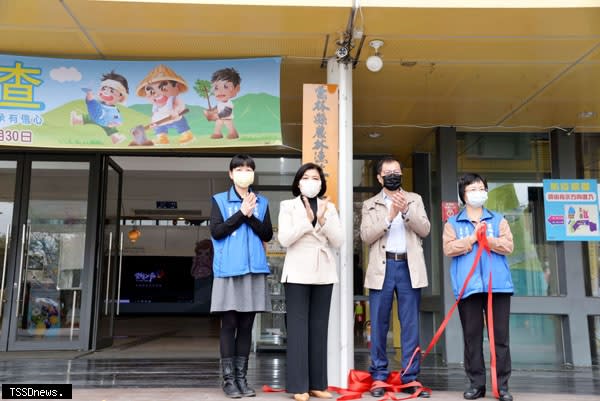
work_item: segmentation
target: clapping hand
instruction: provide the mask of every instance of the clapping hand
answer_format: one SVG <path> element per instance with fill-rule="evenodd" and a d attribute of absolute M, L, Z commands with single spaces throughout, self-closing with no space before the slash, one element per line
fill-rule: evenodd
<path fill-rule="evenodd" d="M 470 238 L 472 244 L 476 243 L 478 240 L 478 234 L 481 230 L 485 230 L 486 229 L 486 225 L 485 222 L 481 222 L 480 220 L 475 226 L 475 228 Z"/>
<path fill-rule="evenodd" d="M 406 213 L 408 209 L 408 202 L 405 195 L 402 191 L 397 191 L 399 192 L 394 192 L 391 196 L 392 203 L 391 205 L 389 219 L 391 221 L 393 221 L 399 213 Z"/>
<path fill-rule="evenodd" d="M 324 225 L 326 220 L 325 218 L 325 214 L 327 210 L 328 206 L 329 200 L 326 196 L 321 200 L 323 200 L 320 205 L 318 205 L 317 215 L 317 219 L 320 225 L 322 226 Z"/>
<path fill-rule="evenodd" d="M 312 223 L 314 219 L 314 214 L 310 205 L 307 197 L 306 196 L 302 196 L 302 198 L 305 208 L 308 220 L 312 225 Z"/>
<path fill-rule="evenodd" d="M 248 192 L 244 197 L 240 209 L 243 215 L 247 217 L 251 217 L 253 213 L 256 206 L 256 195 L 252 192 Z"/>
<path fill-rule="evenodd" d="M 324 197 L 320 203 L 317 200 L 318 204 L 317 215 L 317 219 L 320 225 L 323 226 L 326 220 L 325 218 L 325 214 L 327 210 L 329 201 L 328 197 Z M 315 217 L 312 209 L 307 198 L 303 195 L 302 198 L 305 208 L 308 220 L 312 223 Z"/>

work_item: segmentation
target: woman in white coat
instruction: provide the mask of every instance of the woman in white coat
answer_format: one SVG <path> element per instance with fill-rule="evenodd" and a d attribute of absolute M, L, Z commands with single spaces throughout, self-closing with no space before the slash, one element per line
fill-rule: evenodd
<path fill-rule="evenodd" d="M 336 266 L 336 250 L 342 243 L 342 231 L 339 217 L 334 205 L 322 197 L 326 190 L 325 176 L 320 166 L 313 163 L 303 164 L 296 174 L 292 186 L 292 192 L 295 198 L 281 202 L 278 223 L 278 240 L 287 250 L 281 280 L 285 287 L 287 318 L 287 360 L 286 389 L 288 393 L 293 393 L 295 401 L 307 401 L 311 395 L 318 398 L 332 398 L 331 394 L 327 391 L 327 336 L 330 306 L 333 284 L 338 282 Z"/>

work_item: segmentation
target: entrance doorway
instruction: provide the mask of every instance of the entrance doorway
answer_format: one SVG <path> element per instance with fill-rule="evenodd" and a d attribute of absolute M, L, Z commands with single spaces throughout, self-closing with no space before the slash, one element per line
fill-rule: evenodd
<path fill-rule="evenodd" d="M 218 319 L 209 314 L 212 288 L 212 260 L 201 259 L 207 249 L 212 249 L 208 224 L 210 215 L 212 194 L 226 189 L 230 183 L 226 172 L 228 159 L 132 156 L 114 158 L 123 169 L 123 187 L 121 197 L 119 251 L 114 319 L 106 319 L 107 323 L 112 321 L 112 346 L 99 351 L 94 358 L 113 357 L 117 352 L 120 357 L 181 357 L 216 356 L 218 352 Z M 196 263 L 196 256 L 200 257 L 202 263 Z"/>
<path fill-rule="evenodd" d="M 0 351 L 54 350 L 101 351 L 135 349 L 151 352 L 203 351 L 218 352 L 218 319 L 209 314 L 211 290 L 209 280 L 201 271 L 193 272 L 192 263 L 198 243 L 210 238 L 208 223 L 212 194 L 227 190 L 231 184 L 227 172 L 230 158 L 133 156 L 112 158 L 104 154 L 23 153 L 0 153 L 0 326 Z M 269 281 L 274 311 L 256 320 L 254 350 L 285 350 L 284 298 L 279 281 L 283 258 L 277 250 L 269 257 L 273 275 Z M 272 220 L 278 213 L 279 201 L 289 197 L 289 186 L 300 163 L 299 159 L 266 158 L 257 160 L 260 191 L 270 199 Z M 156 263 L 161 263 L 171 282 L 156 283 L 151 274 Z M 134 229 L 141 234 L 134 243 L 129 234 Z"/>
<path fill-rule="evenodd" d="M 93 309 L 95 272 L 97 243 L 104 238 L 95 231 L 101 216 L 98 212 L 101 200 L 93 194 L 103 193 L 105 182 L 101 179 L 108 166 L 98 155 L 1 154 L 0 161 L 0 260 L 2 264 L 0 278 L 0 351 L 29 350 L 84 350 L 89 349 L 93 324 L 91 318 Z"/>

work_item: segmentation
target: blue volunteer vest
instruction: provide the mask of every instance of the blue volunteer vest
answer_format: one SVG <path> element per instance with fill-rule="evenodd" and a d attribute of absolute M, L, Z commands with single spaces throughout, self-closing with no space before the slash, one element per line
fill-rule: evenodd
<path fill-rule="evenodd" d="M 232 233 L 223 239 L 212 239 L 214 250 L 213 268 L 214 276 L 219 278 L 245 275 L 249 273 L 270 273 L 262 240 L 257 236 L 248 224 L 244 223 Z M 220 193 L 213 196 L 225 221 L 240 210 L 242 202 L 232 186 L 229 191 Z M 268 206 L 268 200 L 261 195 L 257 195 L 257 200 L 253 215 L 263 222 Z"/>
<path fill-rule="evenodd" d="M 484 249 L 477 267 L 467 286 L 463 295 L 463 299 L 474 293 L 488 292 L 490 268 L 492 271 L 492 291 L 500 293 L 514 293 L 512 278 L 506 255 L 501 255 L 492 251 L 490 257 Z M 473 246 L 472 251 L 465 255 L 460 255 L 452 257 L 451 276 L 454 295 L 457 297 L 472 266 L 478 249 L 477 241 Z M 474 232 L 474 226 L 468 217 L 465 208 L 460 213 L 449 218 L 448 221 L 454 229 L 458 240 L 469 236 Z M 499 237 L 499 225 L 504 216 L 484 208 L 481 221 L 485 221 L 487 228 L 486 236 L 491 237 Z"/>

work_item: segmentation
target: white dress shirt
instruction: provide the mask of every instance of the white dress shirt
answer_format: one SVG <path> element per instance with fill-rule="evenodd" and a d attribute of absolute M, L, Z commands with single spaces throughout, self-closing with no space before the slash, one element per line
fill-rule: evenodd
<path fill-rule="evenodd" d="M 406 253 L 406 238 L 404 220 L 402 216 L 402 213 L 398 213 L 397 215 L 391 223 L 387 238 L 385 251 L 389 252 L 398 253 Z M 389 212 L 392 204 L 392 200 L 384 191 L 383 198 Z"/>

